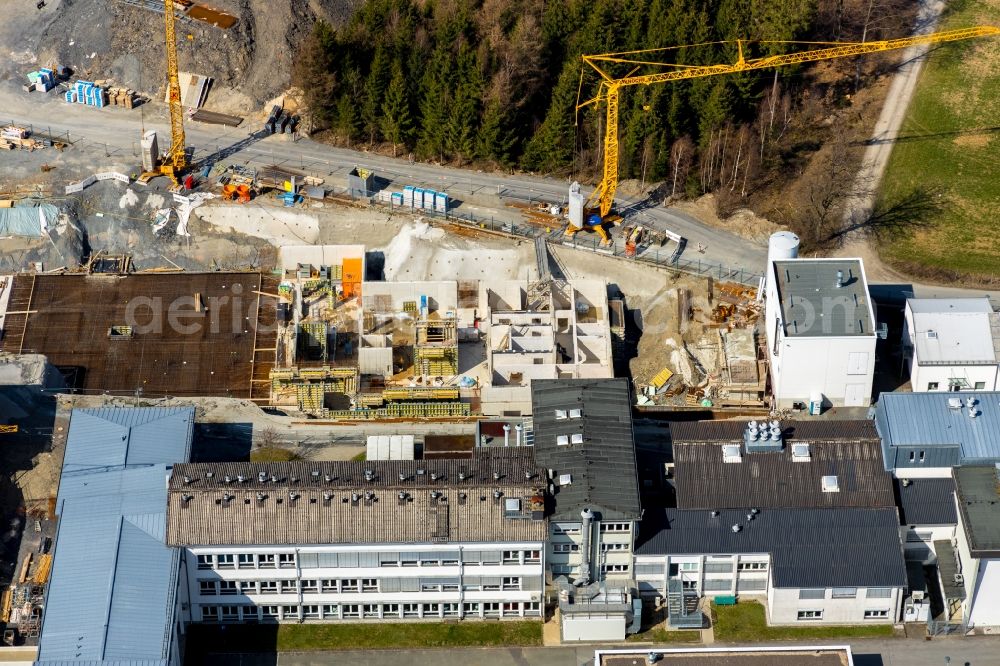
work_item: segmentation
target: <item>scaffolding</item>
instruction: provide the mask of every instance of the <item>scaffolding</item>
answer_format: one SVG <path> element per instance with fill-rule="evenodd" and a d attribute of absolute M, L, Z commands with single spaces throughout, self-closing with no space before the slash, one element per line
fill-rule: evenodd
<path fill-rule="evenodd" d="M 325 418 L 340 420 L 373 420 L 392 419 L 467 417 L 471 412 L 469 403 L 453 402 L 401 402 L 391 403 L 382 408 L 374 409 L 342 410 L 330 410 L 325 413 Z"/>

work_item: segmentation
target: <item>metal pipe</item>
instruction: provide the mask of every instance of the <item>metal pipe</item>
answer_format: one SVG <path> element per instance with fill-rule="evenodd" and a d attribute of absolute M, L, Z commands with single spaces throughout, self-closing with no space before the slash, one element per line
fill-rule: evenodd
<path fill-rule="evenodd" d="M 581 527 L 582 541 L 580 550 L 581 556 L 580 574 L 574 583 L 578 586 L 584 586 L 590 584 L 591 580 L 591 574 L 590 570 L 591 562 L 590 554 L 591 542 L 591 533 L 595 516 L 588 506 L 581 511 L 582 526 Z"/>

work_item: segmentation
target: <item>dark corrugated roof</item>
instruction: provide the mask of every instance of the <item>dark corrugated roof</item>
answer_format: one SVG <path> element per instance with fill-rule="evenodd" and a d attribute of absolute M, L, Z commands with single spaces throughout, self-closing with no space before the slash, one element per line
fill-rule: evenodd
<path fill-rule="evenodd" d="M 891 476 L 884 469 L 882 453 L 874 428 L 869 421 L 825 422 L 832 425 L 817 427 L 818 422 L 788 424 L 784 431 L 789 434 L 781 451 L 747 453 L 743 440 L 745 421 L 687 423 L 685 428 L 673 428 L 677 507 L 684 509 L 719 509 L 751 506 L 760 508 L 895 507 Z M 725 463 L 723 457 L 723 445 L 741 444 L 742 463 Z M 795 461 L 792 455 L 792 444 L 809 442 L 809 461 Z M 821 480 L 825 476 L 837 476 L 840 492 L 823 492 Z"/>
<path fill-rule="evenodd" d="M 952 478 L 916 478 L 906 480 L 905 485 L 902 479 L 894 479 L 897 493 L 901 524 L 910 525 L 953 525 L 957 523 L 957 513 L 954 496 L 955 484 Z"/>
<path fill-rule="evenodd" d="M 781 422 L 782 433 L 786 440 L 804 441 L 850 439 L 866 439 L 879 440 L 879 435 L 872 420 L 811 420 L 809 421 L 787 421 Z M 712 442 L 741 440 L 748 423 L 745 419 L 744 420 L 674 422 L 670 424 L 672 438 L 674 442 Z"/>
<path fill-rule="evenodd" d="M 641 516 L 631 415 L 631 405 L 628 382 L 623 379 L 576 380 L 532 380 L 532 389 L 535 457 L 538 463 L 554 471 L 557 482 L 560 475 L 571 474 L 571 485 L 556 485 L 554 518 L 568 518 L 579 520 L 579 512 L 587 506 L 598 513 L 603 520 L 636 520 Z M 557 445 L 557 435 L 583 434 L 583 444 Z M 582 409 L 582 419 L 556 419 L 557 410 Z"/>
<path fill-rule="evenodd" d="M 874 509 L 841 508 L 837 509 L 766 509 L 758 513 L 751 522 L 746 519 L 747 510 L 724 510 L 716 517 L 710 511 L 666 509 L 657 526 L 651 517 L 643 521 L 636 555 L 771 553 L 774 586 L 795 588 L 852 587 L 890 587 L 906 585 L 906 574 L 895 509 L 882 508 Z M 734 533 L 730 527 L 735 524 L 741 525 L 741 530 Z"/>
<path fill-rule="evenodd" d="M 964 466 L 953 469 L 957 502 L 968 539 L 971 555 L 976 558 L 1000 558 L 1000 481 L 998 477 L 1000 470 L 994 466 Z"/>

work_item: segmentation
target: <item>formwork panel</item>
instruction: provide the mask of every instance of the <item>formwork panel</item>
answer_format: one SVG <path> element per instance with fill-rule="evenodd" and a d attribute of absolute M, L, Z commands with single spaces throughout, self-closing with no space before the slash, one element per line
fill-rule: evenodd
<path fill-rule="evenodd" d="M 258 353 L 254 364 L 254 349 L 274 345 L 273 333 L 258 335 L 258 319 L 273 322 L 273 303 L 261 303 L 262 279 L 259 273 L 187 273 L 116 276 L 74 275 L 22 275 L 15 277 L 14 292 L 32 313 L 8 317 L 24 335 L 4 336 L 2 351 L 45 354 L 54 366 L 74 371 L 77 389 L 87 393 L 135 394 L 138 389 L 145 396 L 212 396 L 251 398 L 251 379 L 256 365 L 257 376 L 267 378 L 275 355 Z M 132 337 L 109 336 L 110 328 L 121 325 L 132 325 Z M 195 310 L 196 293 L 204 307 L 200 313 Z"/>

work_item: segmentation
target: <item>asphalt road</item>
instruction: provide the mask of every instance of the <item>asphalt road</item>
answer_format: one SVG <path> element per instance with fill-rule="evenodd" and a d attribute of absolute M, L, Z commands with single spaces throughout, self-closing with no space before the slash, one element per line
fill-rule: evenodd
<path fill-rule="evenodd" d="M 211 655 L 211 663 L 218 666 L 324 666 L 330 664 L 341 666 L 383 666 L 387 665 L 432 666 L 585 666 L 593 663 L 595 646 L 523 648 L 479 648 L 464 649 L 345 651 L 270 655 Z M 1000 641 L 992 637 L 936 639 L 932 641 L 905 639 L 854 640 L 851 644 L 856 666 L 992 666 L 1000 665 Z M 807 641 L 802 644 L 844 644 L 843 641 Z"/>
<path fill-rule="evenodd" d="M 460 202 L 459 209 L 486 218 L 517 219 L 517 212 L 500 204 L 497 194 L 527 200 L 558 203 L 566 200 L 569 181 L 528 175 L 513 176 L 440 166 L 328 146 L 304 138 L 293 143 L 285 134 L 256 140 L 247 136 L 259 127 L 229 128 L 188 121 L 186 125 L 186 143 L 195 149 L 194 160 L 248 162 L 283 165 L 327 178 L 327 183 L 340 187 L 346 186 L 346 173 L 357 165 L 368 168 L 389 181 L 398 189 L 407 184 L 445 191 Z M 68 104 L 56 94 L 25 93 L 10 81 L 0 85 L 5 107 L 0 113 L 0 122 L 12 121 L 55 133 L 69 132 L 77 137 L 83 137 L 97 169 L 102 160 L 134 163 L 142 128 L 157 130 L 162 148 L 169 134 L 169 125 L 164 104 L 150 104 L 131 111 L 116 107 L 96 108 Z M 657 206 L 636 213 L 643 222 L 681 235 L 688 239 L 688 251 L 684 257 L 722 264 L 731 268 L 759 271 L 765 260 L 767 248 L 722 230 L 707 226 L 681 211 Z M 618 196 L 619 206 L 627 206 L 634 201 Z M 700 244 L 706 248 L 701 255 L 693 250 Z M 74 146 L 74 152 L 85 146 Z"/>

